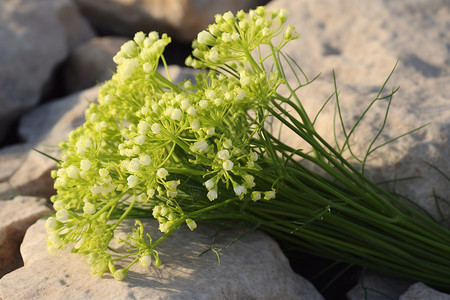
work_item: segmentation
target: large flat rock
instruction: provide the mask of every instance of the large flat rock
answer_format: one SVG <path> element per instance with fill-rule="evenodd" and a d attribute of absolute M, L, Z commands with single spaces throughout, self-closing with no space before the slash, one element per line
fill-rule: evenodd
<path fill-rule="evenodd" d="M 252 232 L 225 249 L 226 245 L 245 231 L 239 230 L 225 231 L 218 235 L 214 245 L 216 249 L 220 249 L 220 265 L 215 254 L 210 251 L 200 257 L 199 254 L 212 246 L 212 239 L 217 229 L 201 225 L 193 233 L 186 228 L 181 228 L 159 246 L 160 257 L 163 263 L 159 268 L 151 266 L 148 270 L 138 266 L 132 267 L 124 281 L 117 281 L 108 273 L 102 279 L 90 274 L 90 268 L 81 257 L 65 252 L 52 256 L 47 253 L 45 242 L 46 231 L 43 220 L 38 222 L 28 230 L 21 248 L 25 266 L 7 275 L 0 280 L 0 298 L 4 300 L 15 299 L 67 299 L 68 295 L 73 299 L 309 299 L 324 299 L 310 283 L 292 271 L 287 260 L 276 243 L 266 235 L 260 232 Z M 156 220 L 144 220 L 143 224 L 153 238 L 158 236 Z M 118 235 L 123 235 L 125 231 L 129 231 L 133 224 L 133 220 L 127 220 Z M 123 266 L 127 266 L 129 262 L 123 262 Z"/>

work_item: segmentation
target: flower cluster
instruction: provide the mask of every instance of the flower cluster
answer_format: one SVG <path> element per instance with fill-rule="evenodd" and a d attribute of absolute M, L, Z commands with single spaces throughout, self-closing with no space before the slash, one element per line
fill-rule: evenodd
<path fill-rule="evenodd" d="M 255 72 L 245 69 L 243 64 L 237 77 L 227 76 L 213 70 L 198 74 L 195 82 L 186 81 L 177 85 L 156 71 L 159 62 L 164 60 L 162 52 L 171 39 L 163 34 L 161 38 L 155 31 L 147 35 L 139 31 L 132 40 L 125 43 L 114 58 L 117 65 L 117 73 L 101 87 L 97 103 L 92 103 L 86 111 L 86 122 L 70 134 L 68 140 L 60 144 L 63 151 L 58 170 L 53 172 L 57 194 L 52 199 L 57 217 L 49 219 L 47 228 L 49 233 L 48 246 L 50 252 L 65 248 L 70 243 L 76 244 L 72 251 L 86 255 L 94 273 L 100 276 L 108 269 L 112 272 L 115 259 L 106 251 L 115 229 L 134 207 L 146 209 L 159 223 L 159 230 L 168 235 L 184 223 L 192 230 L 197 227 L 195 209 L 186 205 L 187 199 L 192 197 L 184 186 L 192 177 L 204 187 L 203 198 L 208 201 L 220 202 L 234 196 L 235 200 L 269 200 L 275 198 L 275 186 L 258 186 L 258 178 L 264 172 L 258 161 L 265 151 L 252 144 L 267 116 L 266 108 L 280 81 L 275 73 Z M 268 15 L 262 7 L 247 15 L 241 11 L 236 19 L 230 12 L 221 17 L 217 16 L 218 23 L 210 28 L 224 43 L 239 42 L 248 45 L 249 52 L 260 43 L 268 41 L 279 32 L 285 18 L 285 11 L 278 10 Z M 147 246 L 135 248 L 137 257 L 157 256 L 151 245 L 142 241 Z M 236 39 L 236 32 L 231 33 L 232 21 L 242 24 L 242 36 Z M 217 48 L 210 51 L 222 51 L 223 44 L 215 43 Z M 269 32 L 259 33 L 261 28 L 268 28 Z M 111 224 L 107 222 L 115 217 L 119 220 Z M 120 271 L 115 278 L 121 278 Z M 221 193 L 226 193 L 221 201 Z"/>
<path fill-rule="evenodd" d="M 193 55 L 196 59 L 189 56 L 186 61 L 186 64 L 195 68 L 213 68 L 222 67 L 228 64 L 234 69 L 241 67 L 247 62 L 253 61 L 252 51 L 263 45 L 272 45 L 272 40 L 283 32 L 288 13 L 286 9 L 275 9 L 269 12 L 262 6 L 247 13 L 241 10 L 234 16 L 232 12 L 216 15 L 214 24 L 209 25 L 208 29 L 199 33 L 197 38 L 193 43 Z M 279 45 L 278 48 L 282 48 L 286 43 L 298 37 L 292 26 L 287 26 Z M 254 68 L 258 64 L 253 64 Z"/>
<path fill-rule="evenodd" d="M 193 43 L 193 54 L 185 62 L 192 67 L 209 69 L 198 74 L 194 82 L 172 83 L 162 52 L 171 39 L 165 35 L 137 33 L 134 39 L 124 44 L 114 60 L 117 64 L 117 73 L 99 90 L 98 103 L 91 103 L 85 114 L 86 122 L 70 134 L 67 141 L 61 143 L 62 154 L 58 169 L 52 173 L 57 194 L 51 198 L 57 213 L 46 221 L 48 250 L 53 253 L 72 244 L 71 251 L 85 256 L 94 274 L 101 276 L 109 270 L 117 280 L 123 280 L 131 266 L 137 263 L 146 268 L 153 264 L 158 267 L 161 262 L 155 247 L 182 225 L 194 231 L 199 221 L 231 226 L 240 223 L 265 230 L 297 249 L 411 280 L 416 280 L 447 290 L 450 285 L 450 232 L 438 223 L 405 204 L 396 196 L 384 190 L 371 181 L 342 155 L 344 149 L 332 146 L 318 134 L 297 93 L 302 86 L 311 83 L 295 61 L 281 51 L 284 44 L 298 37 L 292 26 L 283 27 L 287 16 L 286 10 L 267 11 L 263 6 L 246 13 L 240 11 L 234 16 L 231 12 L 216 16 L 216 22 L 200 33 Z M 126 244 L 128 253 L 122 255 L 109 250 L 116 229 L 124 218 L 152 217 L 158 221 L 160 230 L 164 235 L 154 242 L 138 220 L 128 237 L 119 241 Z M 274 132 L 270 120 L 277 120 L 312 151 L 308 152 L 293 148 L 277 138 L 279 132 Z M 134 258 L 127 267 L 116 269 L 116 262 L 126 258 Z M 292 72 L 298 83 L 291 87 L 285 72 Z M 166 67 L 166 77 L 156 71 L 160 61 Z M 349 136 L 345 136 L 342 148 L 348 148 Z M 364 114 L 379 100 L 378 96 L 369 105 Z M 379 134 L 370 145 L 364 163 Z M 385 82 L 378 95 L 382 94 Z"/>

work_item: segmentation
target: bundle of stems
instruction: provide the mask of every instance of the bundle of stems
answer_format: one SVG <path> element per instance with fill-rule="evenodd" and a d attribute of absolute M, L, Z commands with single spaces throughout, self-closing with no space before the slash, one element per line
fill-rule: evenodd
<path fill-rule="evenodd" d="M 156 248 L 184 223 L 193 231 L 199 223 L 212 223 L 227 226 L 242 224 L 261 229 L 297 249 L 337 261 L 361 266 L 393 276 L 422 282 L 444 291 L 450 291 L 450 231 L 429 217 L 414 209 L 367 178 L 363 173 L 367 156 L 381 146 L 374 146 L 384 127 L 394 91 L 387 96 L 381 97 L 390 75 L 375 98 L 348 133 L 344 130 L 343 146 L 332 146 L 317 131 L 298 95 L 298 89 L 311 83 L 296 62 L 282 52 L 284 45 L 298 37 L 291 26 L 283 27 L 288 13 L 284 10 L 267 11 L 263 6 L 246 13 L 216 15 L 216 22 L 199 34 L 193 45 L 193 56 L 186 61 L 189 66 L 211 70 L 197 76 L 195 85 L 190 80 L 178 85 L 156 72 L 158 61 L 165 62 L 162 52 L 170 40 L 166 35 L 137 33 L 134 39 L 124 45 L 114 59 L 118 65 L 117 72 L 100 90 L 98 104 L 93 103 L 86 112 L 86 124 L 71 133 L 68 141 L 61 144 L 63 152 L 58 171 L 54 172 L 56 194 L 52 199 L 57 213 L 47 221 L 49 251 L 54 252 L 74 242 L 72 251 L 86 256 L 94 274 L 101 276 L 108 270 L 119 280 L 123 280 L 130 267 L 137 262 L 147 268 L 154 259 L 156 267 L 161 263 Z M 387 100 L 388 105 L 384 122 L 369 148 L 358 169 L 344 157 L 344 150 L 350 148 L 349 139 L 359 122 L 379 99 Z M 164 236 L 154 242 L 138 220 L 131 234 L 121 242 L 129 245 L 129 253 L 121 256 L 109 251 L 109 243 L 123 218 L 155 217 Z M 311 151 L 294 148 L 282 140 L 272 126 L 277 121 L 283 130 L 290 130 L 290 140 L 298 140 Z M 136 257 L 127 268 L 116 270 L 115 262 L 131 256 Z M 287 70 L 296 78 L 295 86 L 290 86 Z M 340 115 L 338 93 L 335 89 L 338 110 Z"/>

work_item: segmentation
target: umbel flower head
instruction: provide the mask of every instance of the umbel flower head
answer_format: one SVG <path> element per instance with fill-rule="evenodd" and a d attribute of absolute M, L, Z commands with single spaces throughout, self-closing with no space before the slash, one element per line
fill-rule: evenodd
<path fill-rule="evenodd" d="M 245 199 L 257 201 L 263 198 L 259 195 L 270 193 L 275 194 L 274 186 L 258 186 L 255 179 L 262 170 L 257 160 L 265 151 L 251 143 L 267 115 L 265 108 L 280 82 L 271 74 L 241 70 L 240 77 L 226 76 L 213 70 L 198 74 L 195 83 L 187 81 L 175 86 L 168 73 L 166 78 L 156 71 L 159 61 L 165 63 L 163 53 L 171 38 L 152 32 L 147 35 L 139 31 L 133 39 L 125 43 L 114 58 L 118 71 L 101 87 L 97 103 L 91 103 L 85 114 L 86 122 L 70 134 L 68 140 L 60 144 L 63 151 L 58 170 L 53 172 L 57 194 L 51 198 L 57 213 L 47 227 L 49 233 L 48 247 L 51 252 L 65 248 L 70 242 L 76 245 L 71 251 L 86 255 L 94 273 L 101 276 L 108 268 L 118 280 L 125 276 L 126 270 L 113 271 L 113 259 L 107 249 L 116 227 L 137 208 L 144 209 L 159 222 L 159 229 L 168 235 L 184 223 L 192 230 L 197 228 L 195 210 L 186 205 L 193 198 L 187 188 L 193 182 L 197 182 L 208 205 L 234 198 L 237 202 Z M 206 48 L 211 42 L 214 47 L 208 50 L 236 60 L 241 58 L 240 48 L 245 44 L 249 51 L 278 34 L 285 19 L 285 10 L 266 15 L 264 8 L 260 8 L 247 14 L 240 12 L 237 19 L 230 13 L 215 17 L 218 23 L 209 28 L 214 32 L 214 37 L 208 32 L 199 33 L 199 45 L 204 42 Z M 151 244 L 142 240 L 141 245 L 148 245 L 135 250 L 143 266 L 150 263 L 149 255 L 156 255 Z M 236 21 L 242 23 L 240 31 L 231 31 Z M 248 60 L 244 59 L 239 63 L 244 68 Z M 225 47 L 233 52 L 223 53 Z"/>

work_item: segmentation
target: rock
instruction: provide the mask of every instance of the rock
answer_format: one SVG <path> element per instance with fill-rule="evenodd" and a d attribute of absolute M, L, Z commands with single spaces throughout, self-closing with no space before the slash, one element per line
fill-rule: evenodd
<path fill-rule="evenodd" d="M 386 277 L 370 271 L 365 271 L 362 275 L 360 279 L 358 284 L 351 290 L 347 294 L 347 300 L 360 300 L 364 299 L 377 300 L 383 300 L 398 299 L 401 294 L 407 290 L 411 283 L 406 281 L 393 278 Z"/>
<path fill-rule="evenodd" d="M 59 158 L 57 145 L 68 137 L 68 133 L 84 123 L 84 111 L 88 106 L 91 101 L 95 101 L 98 93 L 98 86 L 53 102 L 48 103 L 40 107 L 24 117 L 21 121 L 19 132 L 22 137 L 31 145 L 40 151 Z M 18 190 L 21 194 L 26 195 L 48 197 L 54 193 L 53 186 L 53 180 L 50 176 L 51 170 L 56 168 L 56 162 L 49 158 L 33 150 L 31 150 L 18 170 L 13 174 L 9 180 L 10 184 Z"/>
<path fill-rule="evenodd" d="M 170 237 L 158 246 L 162 265 L 158 268 L 152 266 L 147 270 L 135 265 L 131 268 L 125 280 L 121 282 L 114 280 L 109 273 L 100 279 L 90 274 L 89 268 L 82 258 L 66 252 L 51 256 L 47 253 L 44 239 L 46 235 L 43 219 L 30 228 L 21 247 L 25 267 L 8 274 L 0 280 L 0 298 L 4 300 L 21 298 L 44 299 L 60 299 L 68 297 L 79 299 L 197 299 L 324 299 L 310 283 L 292 271 L 286 258 L 273 240 L 261 232 L 253 232 L 240 239 L 229 248 L 224 249 L 227 244 L 241 234 L 239 230 L 227 231 L 218 237 L 215 246 L 223 249 L 220 253 L 220 265 L 215 254 L 210 251 L 199 257 L 202 251 L 211 247 L 211 240 L 217 229 L 201 226 L 191 233 L 187 228 L 181 228 Z M 157 236 L 155 220 L 144 220 L 144 226 L 152 236 Z M 133 226 L 133 220 L 127 220 L 124 227 L 120 230 L 122 235 Z M 130 262 L 123 262 L 124 267 Z"/>
<path fill-rule="evenodd" d="M 27 228 L 42 216 L 50 212 L 50 210 L 46 205 L 46 200 L 32 197 L 17 196 L 12 200 L 0 200 L 0 278 L 23 265 L 22 259 L 20 255 L 19 248 Z"/>
<path fill-rule="evenodd" d="M 400 296 L 399 300 L 420 300 L 424 299 L 441 300 L 450 300 L 450 294 L 445 294 L 428 287 L 424 284 L 420 282 L 419 282 L 410 286 L 407 291 Z"/>
<path fill-rule="evenodd" d="M 29 150 L 29 146 L 20 144 L 19 145 L 15 145 L 7 147 L 0 149 L 0 182 L 7 180 L 20 166 L 22 163 L 24 158 Z"/>
<path fill-rule="evenodd" d="M 92 39 L 80 46 L 72 53 L 64 67 L 64 79 L 66 90 L 70 93 L 89 88 L 106 80 L 110 79 L 117 66 L 113 61 L 113 56 L 119 51 L 121 46 L 130 39 L 119 37 L 97 37 Z"/>
<path fill-rule="evenodd" d="M 64 60 L 71 46 L 86 38 L 90 38 L 92 34 L 87 24 L 80 26 L 84 22 L 78 14 L 71 1 L 45 0 L 39 2 L 28 0 L 6 0 L 0 2 L 0 39 L 7 42 L 2 44 L 0 59 L 0 102 L 2 106 L 0 113 L 0 142 L 7 136 L 14 121 L 23 113 L 37 104 L 56 66 Z M 74 25 L 79 26 L 75 29 L 71 27 Z"/>
<path fill-rule="evenodd" d="M 167 33 L 174 38 L 190 42 L 196 36 L 199 31 L 203 30 L 206 26 L 214 21 L 214 15 L 217 13 L 223 13 L 230 10 L 235 11 L 242 9 L 246 10 L 251 7 L 255 7 L 266 2 L 261 0 L 230 1 L 210 0 L 206 1 L 202 0 L 185 0 L 181 1 L 177 0 L 166 1 L 152 0 L 102 0 L 98 1 L 80 0 L 75 1 L 83 12 L 91 22 L 100 32 L 108 34 L 116 34 L 130 36 L 139 31 L 149 32 L 155 30 L 162 33 Z"/>
<path fill-rule="evenodd" d="M 7 181 L 2 181 L 4 182 L 0 182 L 0 197 L 5 200 L 9 200 L 14 198 L 14 197 L 19 195 L 18 191 Z"/>
<path fill-rule="evenodd" d="M 373 99 L 398 60 L 399 64 L 381 96 L 387 95 L 394 88 L 401 86 L 395 96 L 389 111 L 389 117 L 383 133 L 374 147 L 428 123 L 432 124 L 379 149 L 370 155 L 365 168 L 366 174 L 376 182 L 385 182 L 384 187 L 405 196 L 424 208 L 439 220 L 450 220 L 450 206 L 440 201 L 440 210 L 435 204 L 433 189 L 439 197 L 448 198 L 448 181 L 427 163 L 437 167 L 445 174 L 450 175 L 450 163 L 448 159 L 450 152 L 450 108 L 448 104 L 450 97 L 450 62 L 448 51 L 450 44 L 450 6 L 448 1 L 440 0 L 430 3 L 419 0 L 404 2 L 395 2 L 383 0 L 365 2 L 350 0 L 336 2 L 331 0 L 316 2 L 305 0 L 298 1 L 276 0 L 268 4 L 269 8 L 286 8 L 291 12 L 287 23 L 294 25 L 301 37 L 286 47 L 286 52 L 294 58 L 310 78 L 322 72 L 321 77 L 312 84 L 301 89 L 299 94 L 310 115 L 314 117 L 324 102 L 334 91 L 332 70 L 336 72 L 340 106 L 348 134 L 352 126 Z M 371 141 L 377 134 L 382 123 L 387 106 L 387 100 L 379 100 L 364 118 L 350 138 L 353 152 L 362 160 Z M 316 128 L 323 137 L 334 145 L 333 129 L 334 99 L 319 116 Z M 291 135 L 287 134 L 290 143 L 300 145 L 301 141 L 294 142 Z M 338 125 L 338 135 L 343 141 L 343 134 Z M 400 180 L 409 177 L 418 177 L 410 180 Z M 293 84 L 295 77 L 290 75 Z"/>

